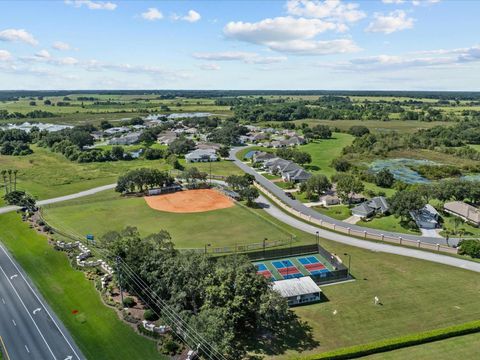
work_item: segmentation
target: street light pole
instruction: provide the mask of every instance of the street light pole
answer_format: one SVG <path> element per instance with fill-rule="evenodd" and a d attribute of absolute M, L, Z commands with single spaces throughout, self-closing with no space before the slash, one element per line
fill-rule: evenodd
<path fill-rule="evenodd" d="M 350 272 L 351 262 L 351 255 L 347 253 L 344 253 L 344 255 L 349 257 L 348 268 L 348 276 L 350 276 L 351 270 Z"/>
<path fill-rule="evenodd" d="M 316 231 L 316 238 L 317 246 L 319 246 L 319 231 Z"/>
<path fill-rule="evenodd" d="M 265 258 L 266 244 L 267 238 L 264 238 L 263 243 L 263 258 Z"/>

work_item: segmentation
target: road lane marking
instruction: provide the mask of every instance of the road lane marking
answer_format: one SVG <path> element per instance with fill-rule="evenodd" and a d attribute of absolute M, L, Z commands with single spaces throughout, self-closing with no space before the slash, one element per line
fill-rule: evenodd
<path fill-rule="evenodd" d="M 25 348 L 28 353 L 30 353 L 30 351 L 28 347 L 27 346 L 26 344 L 25 347 Z"/>
<path fill-rule="evenodd" d="M 3 267 L 0 266 L 1 271 L 4 275 L 10 285 L 26 311 L 31 319 L 40 335 L 47 347 L 54 359 L 56 360 L 56 358 L 52 350 L 48 344 L 42 333 L 39 328 L 32 316 L 28 310 L 22 299 L 15 288 L 6 274 L 3 268 Z"/>
<path fill-rule="evenodd" d="M 10 276 L 11 281 L 12 280 L 18 276 L 18 274 L 13 274 L 15 275 Z"/>
<path fill-rule="evenodd" d="M 3 299 L 5 298 L 0 299 L 2 300 L 3 304 L 6 304 L 5 300 Z"/>
<path fill-rule="evenodd" d="M 58 330 L 61 334 L 65 341 L 68 345 L 77 359 L 81 360 L 80 356 L 77 353 L 72 345 L 69 341 L 66 336 L 60 328 L 60 327 L 55 320 L 48 310 L 39 297 L 18 267 L 11 257 L 5 249 L 3 245 L 0 244 L 0 248 L 8 258 L 10 261 L 14 266 L 33 294 L 44 309 Z"/>
<path fill-rule="evenodd" d="M 32 313 L 35 315 L 37 312 L 41 311 L 41 308 L 37 308 L 34 310 L 33 311 Z"/>
<path fill-rule="evenodd" d="M 16 326 L 17 326 L 15 321 L 16 320 L 12 319 L 13 325 Z"/>
<path fill-rule="evenodd" d="M 1 346 L 4 351 L 4 355 L 6 356 L 7 360 L 11 360 L 10 359 L 7 349 L 5 345 L 2 337 L 0 335 L 0 340 Z"/>

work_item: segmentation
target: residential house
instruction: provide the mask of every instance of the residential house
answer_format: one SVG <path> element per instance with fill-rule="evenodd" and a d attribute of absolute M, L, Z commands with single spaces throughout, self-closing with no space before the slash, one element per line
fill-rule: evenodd
<path fill-rule="evenodd" d="M 296 146 L 305 144 L 306 142 L 304 138 L 299 136 L 293 136 L 284 141 L 284 142 L 286 145 L 287 146 Z"/>
<path fill-rule="evenodd" d="M 419 228 L 424 229 L 434 229 L 439 227 L 439 215 L 435 208 L 429 204 L 426 204 L 422 209 L 410 211 L 410 215 L 414 220 Z"/>
<path fill-rule="evenodd" d="M 337 195 L 326 194 L 328 195 L 324 195 L 319 198 L 319 202 L 324 206 L 328 206 L 340 204 L 340 200 Z"/>
<path fill-rule="evenodd" d="M 168 145 L 172 142 L 177 138 L 177 133 L 176 133 L 172 131 L 164 131 L 157 136 L 157 142 L 164 145 Z"/>
<path fill-rule="evenodd" d="M 217 143 L 209 142 L 199 142 L 198 144 L 197 142 L 196 148 L 199 149 L 205 150 L 210 149 L 217 151 L 222 147 L 222 145 Z"/>
<path fill-rule="evenodd" d="M 141 132 L 135 132 L 127 134 L 126 134 L 119 137 L 113 138 L 108 141 L 109 145 L 131 145 L 136 143 L 139 142 L 140 136 L 141 136 Z"/>
<path fill-rule="evenodd" d="M 358 205 L 351 210 L 352 214 L 359 217 L 366 218 L 370 217 L 376 214 L 384 214 L 388 212 L 389 206 L 384 196 L 373 197 L 371 200 L 362 203 Z"/>
<path fill-rule="evenodd" d="M 277 174 L 281 175 L 284 181 L 293 182 L 297 183 L 306 181 L 312 175 L 307 172 L 299 165 L 291 161 L 280 158 L 272 158 L 265 161 L 263 167 L 269 172 L 273 174 Z"/>
<path fill-rule="evenodd" d="M 253 156 L 253 162 L 256 163 L 262 163 L 268 160 L 270 160 L 277 157 L 273 153 L 263 152 L 255 152 Z"/>
<path fill-rule="evenodd" d="M 254 142 L 257 142 L 268 139 L 268 135 L 264 133 L 255 133 L 257 134 L 252 134 L 250 139 Z"/>
<path fill-rule="evenodd" d="M 185 157 L 186 161 L 191 163 L 194 162 L 211 162 L 218 161 L 218 155 L 217 155 L 215 150 L 211 149 L 197 149 L 185 155 Z"/>
<path fill-rule="evenodd" d="M 448 202 L 444 204 L 444 209 L 446 212 L 458 217 L 476 226 L 480 226 L 480 210 L 477 208 L 471 205 L 461 201 L 451 201 L 453 202 Z"/>

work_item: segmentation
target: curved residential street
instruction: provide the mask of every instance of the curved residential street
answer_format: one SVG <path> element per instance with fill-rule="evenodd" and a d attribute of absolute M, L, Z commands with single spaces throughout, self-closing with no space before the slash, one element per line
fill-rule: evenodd
<path fill-rule="evenodd" d="M 245 172 L 254 176 L 257 183 L 258 183 L 273 194 L 284 203 L 296 210 L 312 218 L 345 227 L 349 227 L 353 230 L 363 231 L 365 230 L 373 234 L 391 236 L 396 238 L 401 237 L 405 239 L 430 243 L 435 244 L 448 245 L 452 246 L 458 244 L 458 239 L 451 238 L 448 244 L 447 243 L 445 238 L 412 235 L 408 234 L 376 230 L 371 228 L 364 228 L 360 226 L 346 223 L 342 221 L 334 219 L 313 210 L 297 200 L 293 200 L 288 197 L 283 190 L 260 174 L 257 173 L 253 168 L 239 160 L 236 156 L 237 153 L 246 147 L 236 147 L 231 150 L 230 155 L 230 159 L 241 169 Z"/>

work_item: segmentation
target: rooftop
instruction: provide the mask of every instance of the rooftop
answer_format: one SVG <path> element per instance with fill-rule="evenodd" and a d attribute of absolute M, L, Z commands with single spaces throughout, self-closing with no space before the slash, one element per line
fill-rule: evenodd
<path fill-rule="evenodd" d="M 318 286 L 309 276 L 305 276 L 305 277 L 282 280 L 273 282 L 273 290 L 277 291 L 283 297 L 291 297 L 304 295 L 321 292 L 321 290 Z"/>

